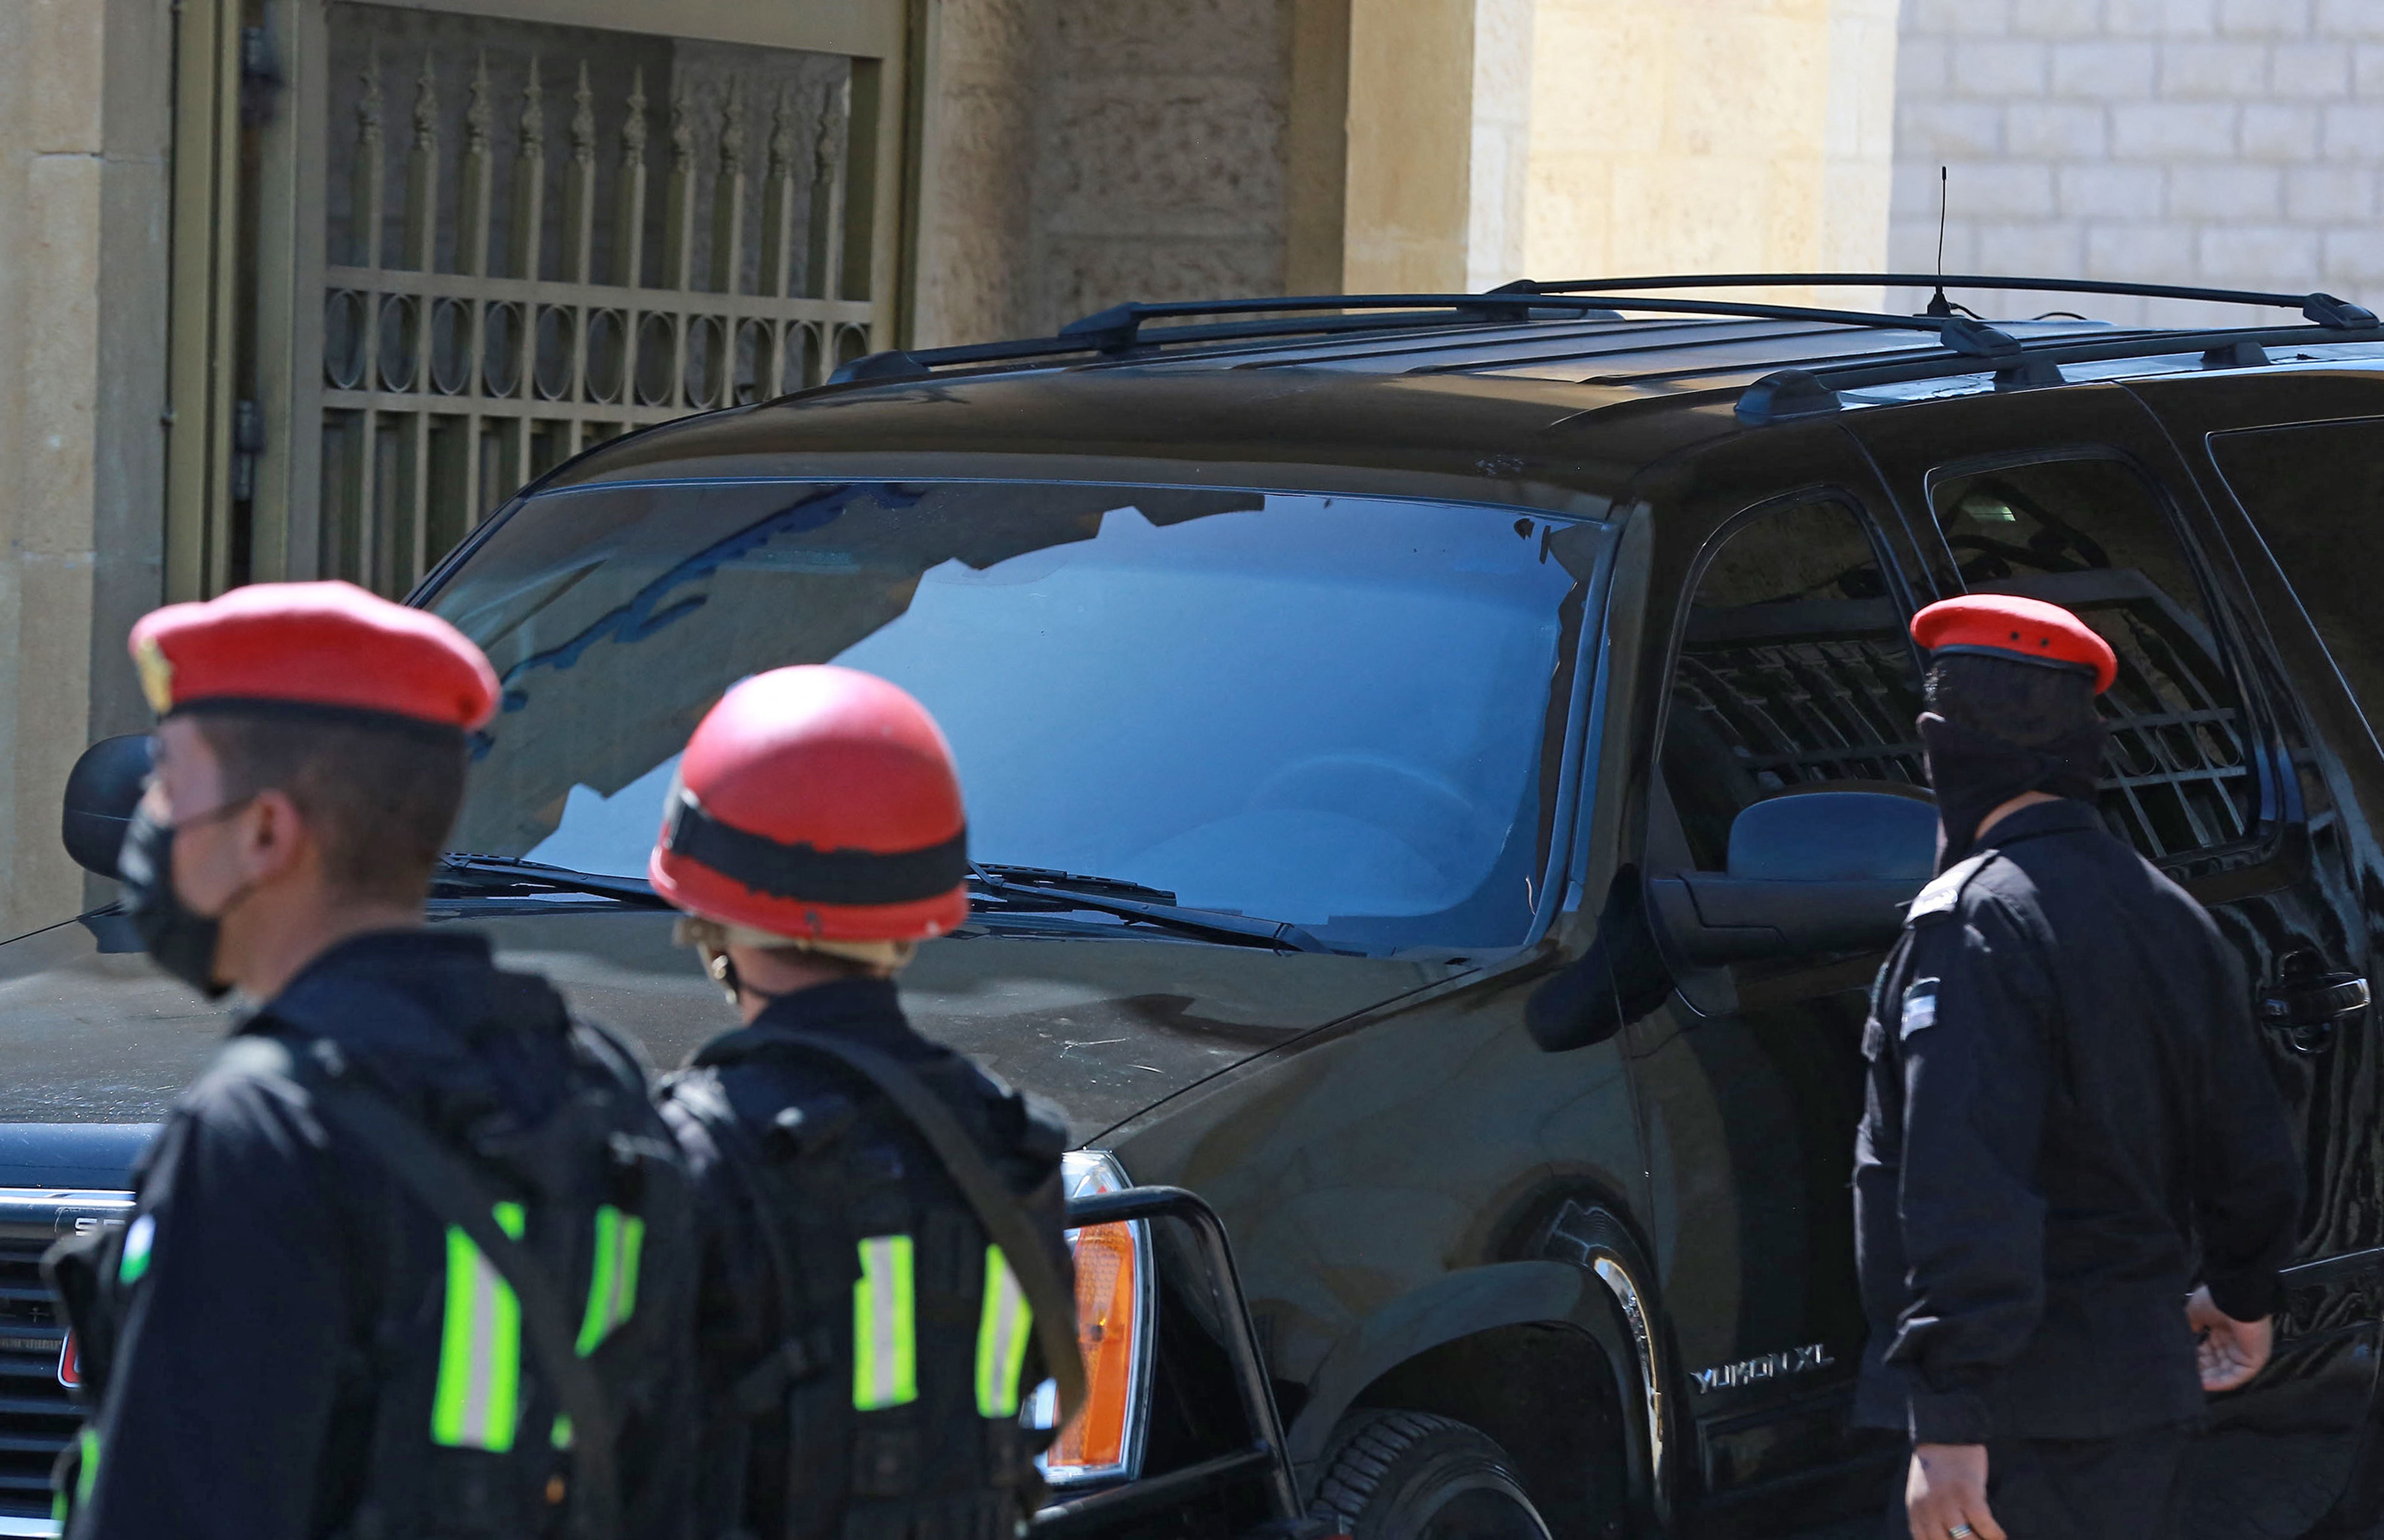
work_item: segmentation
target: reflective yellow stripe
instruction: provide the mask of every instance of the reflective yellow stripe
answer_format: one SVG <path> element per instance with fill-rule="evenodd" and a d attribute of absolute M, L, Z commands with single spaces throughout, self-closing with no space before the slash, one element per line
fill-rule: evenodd
<path fill-rule="evenodd" d="M 605 1204 L 596 1212 L 594 1249 L 588 1302 L 576 1346 L 578 1356 L 589 1357 L 611 1333 L 627 1322 L 634 1311 L 644 1227 L 642 1220 Z"/>
<path fill-rule="evenodd" d="M 854 1408 L 864 1412 L 903 1405 L 916 1400 L 913 1267 L 913 1242 L 910 1236 L 898 1235 L 865 1238 L 858 1242 L 862 1274 L 854 1285 Z"/>
<path fill-rule="evenodd" d="M 976 1352 L 976 1403 L 981 1416 L 987 1418 L 1015 1418 L 1020 1407 L 1020 1380 L 1030 1333 L 1032 1310 L 1000 1247 L 987 1247 L 984 1289 Z"/>
<path fill-rule="evenodd" d="M 520 1324 L 518 1301 L 511 1287 L 459 1226 L 447 1229 L 447 1270 L 441 1357 L 432 1413 L 431 1437 L 439 1445 L 504 1452 L 513 1447 L 518 1410 Z M 506 1235 L 518 1240 L 524 1230 L 524 1211 L 515 1202 L 495 1204 L 493 1217 Z"/>
<path fill-rule="evenodd" d="M 128 1229 L 120 1259 L 118 1283 L 129 1287 L 144 1275 L 149 1264 L 155 1237 L 155 1222 L 153 1214 L 142 1214 L 133 1221 Z"/>
<path fill-rule="evenodd" d="M 95 1430 L 87 1425 L 80 1431 L 80 1453 L 76 1480 L 76 1505 L 87 1505 L 91 1498 L 101 1459 L 101 1440 Z"/>

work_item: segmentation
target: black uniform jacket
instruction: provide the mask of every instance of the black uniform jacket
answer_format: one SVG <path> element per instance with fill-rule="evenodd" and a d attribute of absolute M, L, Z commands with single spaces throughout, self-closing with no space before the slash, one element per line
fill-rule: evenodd
<path fill-rule="evenodd" d="M 1916 1442 L 1978 1444 L 1991 1437 L 2101 1438 L 2192 1418 L 2204 1407 L 2183 1303 L 2198 1272 L 2225 1312 L 2246 1321 L 2271 1313 L 2293 1238 L 2299 1170 L 2236 954 L 2198 903 L 2106 831 L 2091 805 L 2067 800 L 2026 807 L 1995 825 L 1978 852 L 1925 888 L 1875 985 L 1865 1040 L 1869 1082 L 1854 1178 L 1859 1269 L 1870 1334 L 1858 1395 L 1858 1422 L 1907 1428 Z"/>
<path fill-rule="evenodd" d="M 100 1461 L 92 1495 L 76 1520 L 76 1540 L 293 1540 L 329 1533 L 351 1504 L 364 1468 L 374 1386 L 358 1381 L 359 1348 L 381 1321 L 372 1292 L 437 1290 L 444 1232 L 366 1149 L 317 1121 L 301 1087 L 218 1065 L 186 1092 L 136 1172 L 137 1205 L 127 1248 L 148 1223 L 146 1263 L 127 1297 L 118 1347 L 99 1421 Z M 331 1041 L 397 1099 L 423 1115 L 461 1122 L 503 1110 L 531 1124 L 550 1113 L 564 1091 L 568 1050 L 563 1034 L 487 1034 L 470 1042 L 453 1024 L 485 1021 L 495 972 L 485 939 L 467 935 L 415 931 L 369 934 L 337 946 L 308 967 L 243 1032 L 279 1024 Z"/>

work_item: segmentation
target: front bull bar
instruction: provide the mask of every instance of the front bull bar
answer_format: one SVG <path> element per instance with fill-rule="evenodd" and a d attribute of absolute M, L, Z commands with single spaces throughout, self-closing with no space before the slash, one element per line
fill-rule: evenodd
<path fill-rule="evenodd" d="M 1189 1190 L 1170 1186 L 1137 1186 L 1073 1198 L 1066 1207 L 1070 1228 L 1141 1220 L 1173 1219 L 1193 1230 L 1204 1271 L 1218 1304 L 1225 1352 L 1231 1363 L 1249 1436 L 1247 1447 L 1177 1470 L 1145 1477 L 1040 1509 L 1031 1531 L 1037 1540 L 1057 1540 L 1094 1530 L 1111 1521 L 1160 1509 L 1248 1481 L 1262 1482 L 1272 1517 L 1265 1531 L 1290 1538 L 1315 1529 L 1302 1515 L 1277 1408 L 1257 1344 L 1223 1223 L 1206 1202 Z"/>

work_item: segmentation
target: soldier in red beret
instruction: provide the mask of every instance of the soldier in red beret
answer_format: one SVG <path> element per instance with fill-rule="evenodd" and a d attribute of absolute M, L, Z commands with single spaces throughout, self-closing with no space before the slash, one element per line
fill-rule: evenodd
<path fill-rule="evenodd" d="M 1856 1248 L 1870 1335 L 1858 1388 L 1857 1421 L 1906 1431 L 1914 1448 L 1888 1527 L 1897 1540 L 2123 1540 L 2174 1532 L 2176 1479 L 2205 1394 L 2242 1385 L 2266 1364 L 2280 1264 L 2291 1256 L 2300 1178 L 2288 1127 L 2253 1024 L 2240 960 L 2199 904 L 2105 827 L 2094 803 L 2105 736 L 2095 700 L 2116 681 L 2118 660 L 2100 634 L 2064 608 L 2025 598 L 1972 595 L 1921 610 L 1911 631 L 1931 660 L 1918 729 L 1940 812 L 1943 858 L 1875 983 L 1864 1047 L 1871 1067 L 1856 1167 Z"/>
<path fill-rule="evenodd" d="M 59 1470 L 59 1497 L 73 1540 L 306 1540 L 318 1536 L 639 1536 L 673 1534 L 687 1475 L 684 1344 L 692 1301 L 682 1171 L 630 1050 L 571 1017 L 543 980 L 498 971 L 483 938 L 425 927 L 425 897 L 465 789 L 468 735 L 495 711 L 498 685 L 479 651 L 444 621 L 338 583 L 261 585 L 152 613 L 133 628 L 130 649 L 155 711 L 155 772 L 120 859 L 128 913 L 156 964 L 211 998 L 237 988 L 250 1007 L 219 1061 L 180 1100 L 142 1162 L 129 1224 L 51 1259 L 81 1343 L 91 1419 Z"/>
<path fill-rule="evenodd" d="M 649 873 L 657 891 L 689 915 L 681 927 L 744 1025 L 710 1043 L 665 1087 L 663 1104 L 691 1164 L 704 1260 L 699 1341 L 703 1409 L 696 1535 L 704 1540 L 759 1535 L 1000 1540 L 1024 1532 L 1041 1488 L 1032 1459 L 1050 1435 L 1022 1426 L 1024 1395 L 1049 1374 L 1072 1412 L 1084 1391 L 1059 1174 L 1065 1124 L 907 1024 L 892 980 L 921 945 L 967 920 L 969 863 L 960 786 L 943 736 L 921 705 L 892 683 L 838 666 L 798 666 L 761 674 L 731 689 L 700 724 L 681 759 Z"/>

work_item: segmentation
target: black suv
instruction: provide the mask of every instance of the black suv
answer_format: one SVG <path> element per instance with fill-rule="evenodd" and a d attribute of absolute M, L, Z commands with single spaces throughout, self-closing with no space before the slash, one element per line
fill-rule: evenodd
<path fill-rule="evenodd" d="M 2031 594 L 2081 612 L 2119 654 L 2101 803 L 2108 824 L 2212 907 L 2244 953 L 2265 1043 L 2308 1162 L 2303 1229 L 2277 1360 L 2247 1391 L 2216 1400 L 2194 1472 L 2193 1534 L 2282 1535 L 2373 1519 L 2384 1464 L 2369 1447 L 2384 1274 L 2384 1053 L 2362 1011 L 2384 898 L 2384 328 L 2357 305 L 2320 297 L 2103 288 L 2286 308 L 2275 324 L 2201 331 L 2124 329 L 2067 317 L 1988 324 L 1941 300 L 1919 317 L 1646 296 L 1695 279 L 1432 295 L 1120 307 L 1043 341 L 859 359 L 827 388 L 636 433 L 561 466 L 477 532 L 414 596 L 481 642 L 505 682 L 436 904 L 673 1062 L 726 1019 L 640 879 L 677 747 L 727 684 L 780 664 L 835 660 L 900 682 L 941 719 L 963 768 L 977 865 L 974 920 L 906 975 L 920 1023 L 1073 1115 L 1075 1188 L 1188 1187 L 1227 1222 L 1242 1287 L 1172 1221 L 1087 1223 L 1079 1246 L 1092 1411 L 1054 1451 L 1052 1529 L 1211 1532 L 1298 1502 L 1362 1537 L 1777 1534 L 1879 1505 L 1901 1445 L 1849 1427 L 1861 1345 L 1847 1191 L 1867 984 L 1931 860 L 1909 614 L 1966 590 Z M 151 971 L 105 911 L 0 949 L 0 1030 L 13 1071 L 0 1104 L 1 1304 L 0 1533 L 35 1533 L 48 1452 L 66 1434 L 58 1336 L 31 1261 L 54 1233 L 106 1222 L 143 1130 L 209 1055 L 224 1019 Z M 140 751 L 119 739 L 86 757 L 68 822 L 100 867 Z M 1252 1443 L 1235 1366 L 1261 1362 L 1289 1469 Z M 1970 295 L 2081 286 L 1956 278 Z"/>

